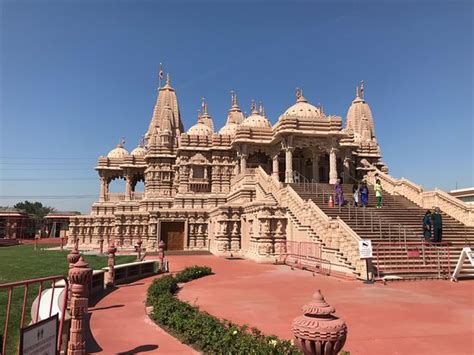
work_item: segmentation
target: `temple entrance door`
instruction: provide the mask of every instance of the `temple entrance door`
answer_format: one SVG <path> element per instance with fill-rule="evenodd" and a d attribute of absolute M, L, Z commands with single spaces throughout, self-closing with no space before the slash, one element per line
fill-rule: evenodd
<path fill-rule="evenodd" d="M 166 245 L 164 250 L 184 250 L 185 242 L 185 226 L 184 222 L 161 222 L 161 228 L 160 239 L 164 241 Z"/>

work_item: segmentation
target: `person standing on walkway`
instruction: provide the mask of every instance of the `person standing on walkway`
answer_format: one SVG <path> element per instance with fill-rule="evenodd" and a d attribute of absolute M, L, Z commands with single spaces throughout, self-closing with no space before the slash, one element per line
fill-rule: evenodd
<path fill-rule="evenodd" d="M 358 182 L 356 181 L 353 185 L 352 190 L 354 202 L 354 206 L 357 207 L 358 207 L 359 201 L 359 191 L 360 187 Z"/>
<path fill-rule="evenodd" d="M 337 179 L 335 186 L 335 201 L 339 206 L 343 206 L 344 202 L 344 197 L 343 190 L 340 179 Z"/>
<path fill-rule="evenodd" d="M 439 207 L 434 207 L 434 211 L 431 215 L 431 219 L 433 234 L 433 242 L 438 243 L 442 241 L 442 216 L 441 216 Z"/>
<path fill-rule="evenodd" d="M 423 236 L 426 242 L 430 242 L 431 241 L 432 231 L 431 214 L 431 210 L 427 210 L 423 218 Z"/>
<path fill-rule="evenodd" d="M 369 192 L 367 185 L 365 181 L 363 181 L 360 187 L 360 193 L 361 205 L 362 207 L 366 207 L 368 202 L 368 198 Z"/>
<path fill-rule="evenodd" d="M 376 179 L 375 186 L 374 186 L 376 198 L 377 206 L 375 207 L 380 208 L 382 207 L 382 187 L 380 179 Z"/>

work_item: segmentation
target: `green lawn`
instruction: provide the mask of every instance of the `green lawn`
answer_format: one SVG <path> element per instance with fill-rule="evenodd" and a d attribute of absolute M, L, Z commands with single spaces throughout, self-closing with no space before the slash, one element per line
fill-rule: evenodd
<path fill-rule="evenodd" d="M 57 251 L 39 250 L 35 251 L 33 245 L 18 245 L 20 246 L 4 247 L 0 248 L 0 284 L 35 278 L 57 275 L 67 275 L 68 268 L 67 257 L 68 251 Z M 14 354 L 16 350 L 16 344 L 18 343 L 21 306 L 23 298 L 23 288 L 16 290 L 13 294 L 12 309 L 10 315 L 8 343 L 7 354 Z M 99 269 L 107 265 L 107 257 L 103 256 L 90 256 L 88 255 L 83 257 L 92 269 Z M 2 290 L 0 293 L 0 333 L 3 335 L 8 293 Z M 38 290 L 38 285 L 29 290 L 29 297 L 28 295 L 29 306 L 25 324 L 28 324 L 30 320 L 30 306 L 37 294 Z M 116 263 L 121 264 L 136 261 L 136 256 L 116 256 Z M 43 248 L 52 247 L 49 245 Z"/>

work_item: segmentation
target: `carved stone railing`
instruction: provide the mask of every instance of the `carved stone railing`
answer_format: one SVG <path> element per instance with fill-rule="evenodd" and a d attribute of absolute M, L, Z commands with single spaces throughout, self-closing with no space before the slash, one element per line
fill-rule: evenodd
<path fill-rule="evenodd" d="M 435 206 L 439 207 L 441 211 L 452 217 L 467 226 L 474 226 L 474 206 L 463 202 L 441 190 L 437 189 L 430 191 L 424 191 L 422 187 L 404 178 L 396 179 L 372 166 L 372 170 L 366 175 L 366 179 L 369 183 L 374 184 L 376 179 L 375 174 L 378 174 L 383 189 L 389 193 L 403 196 L 419 206 L 426 209 L 430 209 Z"/>
<path fill-rule="evenodd" d="M 327 247 L 336 249 L 343 253 L 349 262 L 361 276 L 366 275 L 366 265 L 364 261 L 360 259 L 358 249 L 359 242 L 361 239 L 341 218 L 333 219 L 325 214 L 313 201 L 304 201 L 301 197 L 292 187 L 288 185 L 284 187 L 272 177 L 268 176 L 263 169 L 256 169 L 256 181 L 266 193 L 271 193 L 282 207 L 286 207 L 293 214 L 300 224 L 308 226 L 316 233 L 322 243 Z"/>

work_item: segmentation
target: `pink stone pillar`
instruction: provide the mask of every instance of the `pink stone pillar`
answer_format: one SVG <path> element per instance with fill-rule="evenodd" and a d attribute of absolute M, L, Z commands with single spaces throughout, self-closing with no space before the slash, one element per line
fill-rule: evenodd
<path fill-rule="evenodd" d="M 92 276 L 92 271 L 81 255 L 80 259 L 69 272 L 70 285 L 72 292 L 71 304 L 70 308 L 71 320 L 70 334 L 67 353 L 69 355 L 81 355 L 86 354 L 86 349 L 85 334 L 86 328 L 85 319 L 84 319 L 88 312 L 88 291 Z"/>
<path fill-rule="evenodd" d="M 141 261 L 142 244 L 143 243 L 141 239 L 137 242 L 137 261 Z"/>
<path fill-rule="evenodd" d="M 327 303 L 319 290 L 313 295 L 313 300 L 302 307 L 304 315 L 294 319 L 292 323 L 292 329 L 295 339 L 295 343 L 305 355 L 337 355 L 344 345 L 346 340 L 347 332 L 347 328 L 345 322 L 334 315 L 335 309 Z"/>
<path fill-rule="evenodd" d="M 77 248 L 77 244 L 74 240 L 74 246 L 71 250 L 67 257 L 68 265 L 69 263 L 69 267 L 68 274 L 74 266 L 74 264 L 78 262 L 80 255 Z M 67 296 L 68 298 L 68 307 L 69 309 L 70 305 L 72 294 L 71 288 L 69 288 L 69 291 Z M 71 282 L 70 279 L 69 282 Z"/>
<path fill-rule="evenodd" d="M 159 244 L 158 245 L 158 253 L 159 265 L 159 269 L 160 271 L 164 271 L 164 260 L 165 254 L 164 252 L 165 244 L 163 240 L 160 240 Z"/>
<path fill-rule="evenodd" d="M 100 248 L 100 253 L 102 256 L 103 252 L 103 249 L 104 239 L 102 235 L 99 240 Z"/>
<path fill-rule="evenodd" d="M 114 286 L 115 274 L 115 268 L 114 270 L 115 262 L 115 253 L 117 252 L 117 248 L 115 246 L 113 241 L 112 243 L 108 248 L 107 253 L 108 251 L 108 272 L 106 275 L 107 281 L 106 279 L 106 284 L 109 288 L 110 287 Z"/>
<path fill-rule="evenodd" d="M 337 171 L 337 155 L 336 157 L 337 149 L 335 148 L 331 148 L 329 156 L 329 183 L 334 185 L 337 181 L 338 176 Z"/>

